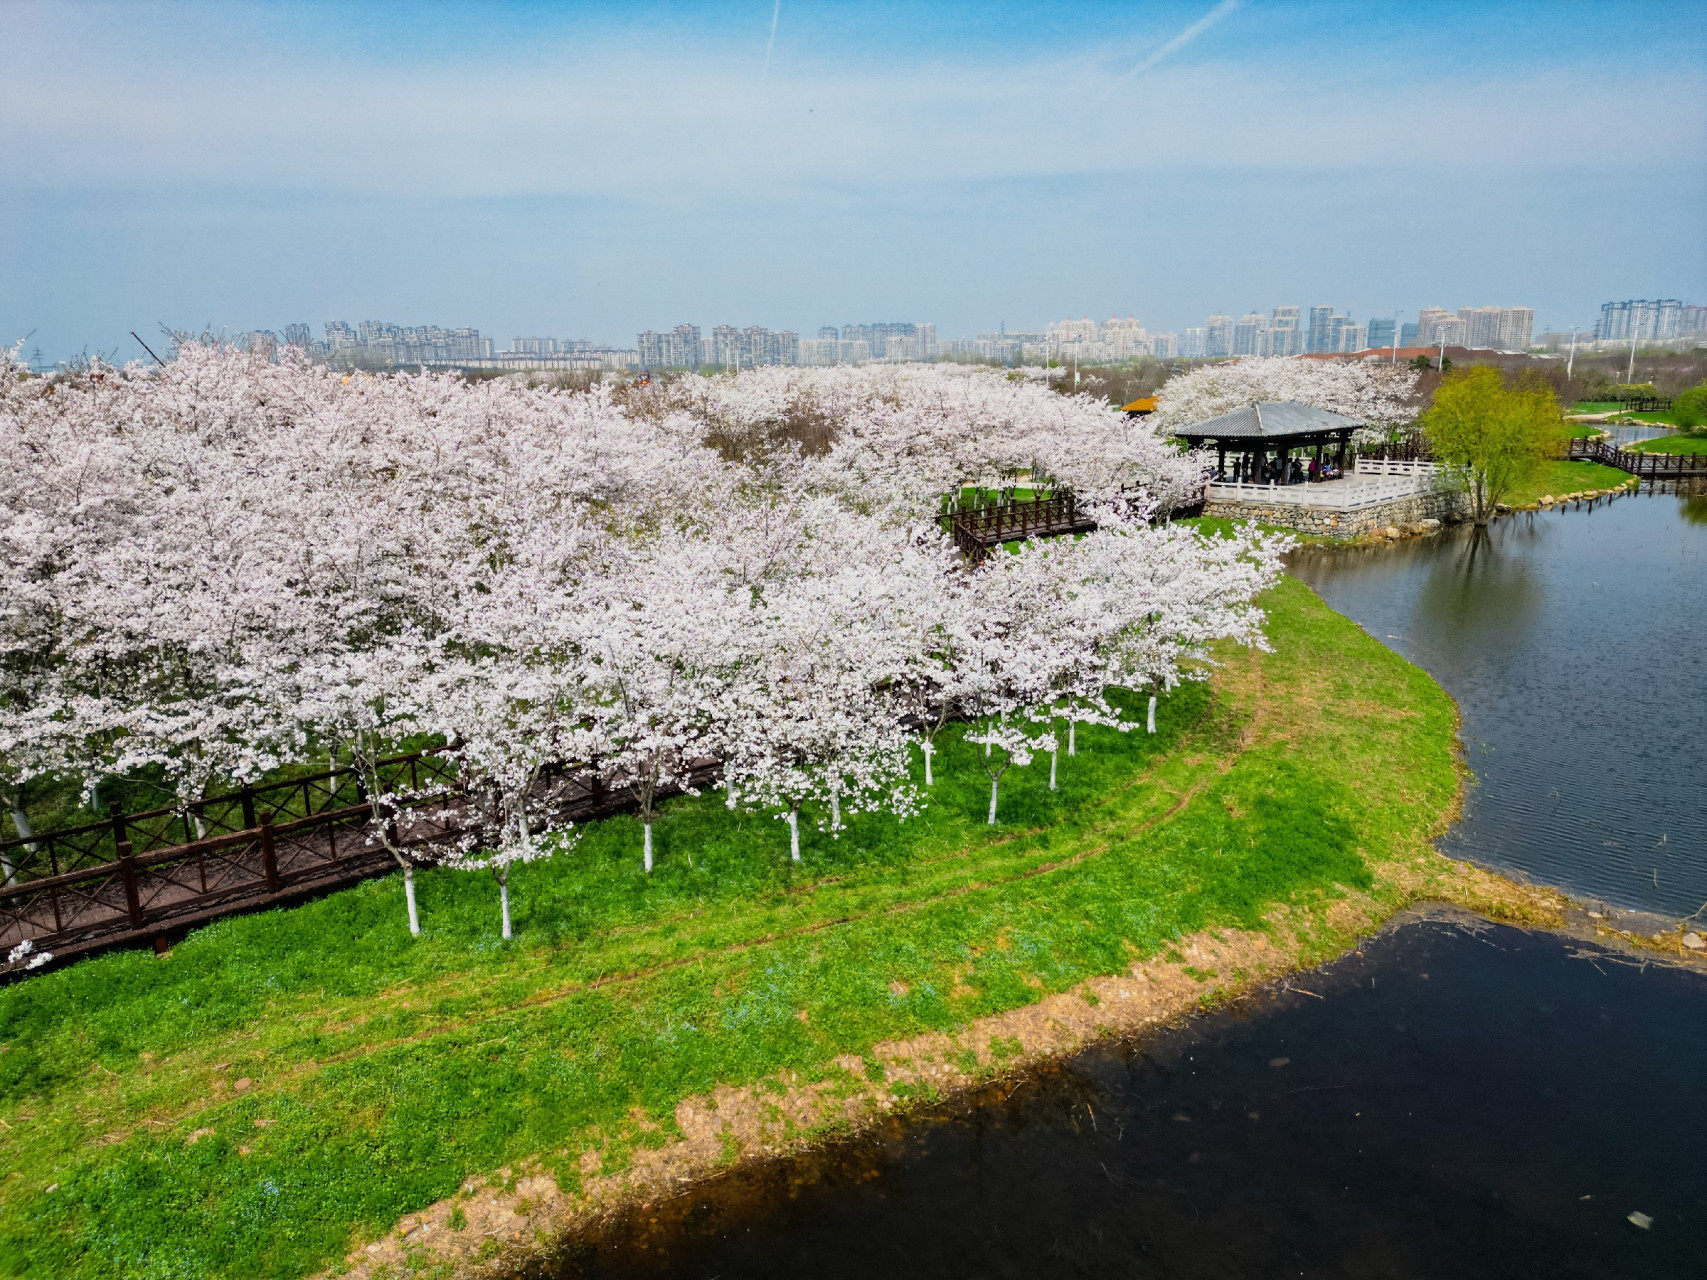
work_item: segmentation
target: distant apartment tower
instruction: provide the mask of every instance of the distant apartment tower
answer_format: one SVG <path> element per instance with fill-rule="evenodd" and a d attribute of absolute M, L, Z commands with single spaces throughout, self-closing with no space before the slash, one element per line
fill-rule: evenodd
<path fill-rule="evenodd" d="M 357 333 L 348 323 L 340 321 L 329 321 L 325 323 L 326 344 L 329 350 L 334 351 L 357 346 L 359 342 Z"/>
<path fill-rule="evenodd" d="M 1234 328 L 1232 343 L 1232 354 L 1238 356 L 1256 356 L 1266 354 L 1266 333 L 1268 326 L 1268 319 L 1259 313 L 1251 312 L 1242 317 Z"/>
<path fill-rule="evenodd" d="M 1687 332 L 1685 312 L 1700 310 L 1687 307 L 1678 299 L 1632 300 L 1604 303 L 1596 336 L 1602 340 L 1666 340 L 1678 338 Z"/>
<path fill-rule="evenodd" d="M 637 335 L 637 351 L 641 366 L 648 368 L 698 368 L 703 362 L 700 329 L 697 325 L 680 324 L 667 333 L 647 331 Z"/>
<path fill-rule="evenodd" d="M 1207 333 L 1204 327 L 1190 327 L 1185 330 L 1182 340 L 1180 353 L 1183 358 L 1203 358 L 1207 352 Z"/>
<path fill-rule="evenodd" d="M 1396 318 L 1371 318 L 1367 327 L 1367 345 L 1372 348 L 1391 348 L 1394 344 L 1396 333 Z"/>
<path fill-rule="evenodd" d="M 1205 326 L 1205 355 L 1209 357 L 1232 356 L 1235 325 L 1230 316 L 1222 314 L 1208 316 Z"/>
<path fill-rule="evenodd" d="M 312 347 L 312 335 L 310 327 L 306 324 L 293 323 L 283 326 L 281 333 L 282 342 L 284 346 L 297 348 L 306 351 Z"/>
<path fill-rule="evenodd" d="M 1333 327 L 1335 311 L 1331 305 L 1317 305 L 1310 308 L 1305 351 L 1311 353 L 1335 351 Z"/>
<path fill-rule="evenodd" d="M 1473 308 L 1459 308 L 1456 317 L 1464 322 L 1465 345 L 1474 348 L 1489 348 L 1505 351 L 1524 351 L 1529 347 L 1533 324 L 1533 310 L 1528 308 L 1506 308 L 1489 306 Z"/>
<path fill-rule="evenodd" d="M 1303 354 L 1306 335 L 1300 324 L 1301 318 L 1301 308 L 1294 306 L 1277 306 L 1272 313 L 1267 330 L 1263 337 L 1261 354 L 1281 357 Z"/>
<path fill-rule="evenodd" d="M 1467 324 L 1462 318 L 1440 307 L 1426 307 L 1419 310 L 1418 323 L 1419 346 L 1467 346 Z"/>

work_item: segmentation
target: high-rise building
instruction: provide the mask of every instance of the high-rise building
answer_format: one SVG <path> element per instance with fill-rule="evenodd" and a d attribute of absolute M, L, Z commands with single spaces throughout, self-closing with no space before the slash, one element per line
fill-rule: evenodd
<path fill-rule="evenodd" d="M 1310 307 L 1305 351 L 1312 353 L 1330 351 L 1334 350 L 1332 324 L 1335 314 L 1334 307 L 1324 304 Z"/>
<path fill-rule="evenodd" d="M 1396 333 L 1396 318 L 1371 318 L 1367 327 L 1367 345 L 1372 348 L 1389 348 L 1393 346 Z"/>
<path fill-rule="evenodd" d="M 918 347 L 918 359 L 932 359 L 936 355 L 937 347 L 937 338 L 936 327 L 935 323 L 917 323 L 915 327 L 914 337 L 916 338 Z"/>
<path fill-rule="evenodd" d="M 1223 314 L 1208 316 L 1205 327 L 1205 355 L 1211 357 L 1229 356 L 1234 354 L 1233 347 L 1235 325 L 1231 317 Z"/>
<path fill-rule="evenodd" d="M 1676 299 L 1630 300 L 1622 302 L 1610 302 L 1603 305 L 1596 336 L 1602 340 L 1666 340 L 1678 338 L 1688 331 L 1685 326 L 1685 310 L 1692 310 Z"/>
<path fill-rule="evenodd" d="M 1400 347 L 1412 347 L 1420 345 L 1420 325 L 1416 322 L 1409 322 L 1400 326 L 1399 343 Z"/>
<path fill-rule="evenodd" d="M 1206 329 L 1201 327 L 1192 327 L 1186 329 L 1183 336 L 1180 353 L 1183 358 L 1203 358 L 1206 354 L 1206 344 L 1207 338 Z"/>
<path fill-rule="evenodd" d="M 697 368 L 704 362 L 699 326 L 682 323 L 667 333 L 647 331 L 637 335 L 637 353 L 640 364 L 647 368 Z"/>
<path fill-rule="evenodd" d="M 1474 348 L 1489 348 L 1504 351 L 1524 351 L 1529 347 L 1533 324 L 1533 310 L 1529 308 L 1505 308 L 1495 306 L 1460 308 L 1456 317 L 1464 322 L 1465 345 Z"/>
<path fill-rule="evenodd" d="M 1232 354 L 1242 356 L 1254 356 L 1266 354 L 1266 331 L 1268 327 L 1268 318 L 1252 311 L 1241 318 L 1233 331 Z"/>
<path fill-rule="evenodd" d="M 1181 354 L 1181 343 L 1178 335 L 1170 331 L 1147 335 L 1146 343 L 1147 354 L 1159 359 L 1172 359 L 1179 358 Z"/>
<path fill-rule="evenodd" d="M 294 323 L 283 326 L 281 333 L 283 345 L 300 349 L 306 351 L 312 346 L 312 336 L 310 328 L 307 324 Z"/>
<path fill-rule="evenodd" d="M 1450 312 L 1441 307 L 1424 307 L 1418 313 L 1418 323 L 1419 345 L 1436 346 L 1443 345 L 1462 345 L 1462 334 L 1463 322 Z"/>
<path fill-rule="evenodd" d="M 1366 326 L 1358 325 L 1345 318 L 1345 324 L 1337 326 L 1334 334 L 1335 350 L 1340 353 L 1351 353 L 1364 350 L 1368 344 L 1368 331 Z"/>
<path fill-rule="evenodd" d="M 347 323 L 340 321 L 328 321 L 325 325 L 326 343 L 328 348 L 333 351 L 357 346 L 359 341 L 356 331 Z"/>
<path fill-rule="evenodd" d="M 825 326 L 820 328 L 817 335 L 818 339 L 838 340 L 840 336 L 838 329 L 834 326 Z"/>

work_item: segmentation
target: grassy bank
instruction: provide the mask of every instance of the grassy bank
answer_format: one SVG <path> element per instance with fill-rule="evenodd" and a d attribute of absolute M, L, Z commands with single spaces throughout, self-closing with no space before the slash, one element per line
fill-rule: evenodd
<path fill-rule="evenodd" d="M 1634 443 L 1628 447 L 1631 451 L 1675 455 L 1696 455 L 1707 454 L 1707 434 L 1673 435 Z"/>
<path fill-rule="evenodd" d="M 1568 493 L 1620 488 L 1633 478 L 1621 470 L 1595 463 L 1555 461 L 1550 460 L 1542 463 L 1526 481 L 1515 488 L 1505 501 L 1514 506 L 1533 504 L 1546 494 L 1561 496 Z"/>
<path fill-rule="evenodd" d="M 163 956 L 109 955 L 0 991 L 1 1271 L 46 1276 L 270 1276 L 308 1273 L 479 1176 L 534 1156 L 543 1175 L 570 1192 L 682 1139 L 683 1100 L 784 1079 L 853 1092 L 886 1075 L 879 1046 L 1004 1017 L 1170 954 L 1181 938 L 1215 928 L 1268 931 L 1278 903 L 1307 915 L 1351 896 L 1396 905 L 1411 891 L 1379 869 L 1433 860 L 1427 839 L 1455 804 L 1454 707 L 1432 681 L 1288 579 L 1270 594 L 1272 654 L 1233 653 L 1212 681 L 1163 700 L 1159 735 L 1088 730 L 1050 794 L 1046 759 L 1004 780 L 1001 827 L 983 825 L 989 785 L 970 746 L 947 742 L 928 813 L 904 825 L 861 818 L 837 841 L 812 832 L 800 867 L 789 864 L 783 824 L 725 811 L 717 795 L 671 802 L 659 832 L 660 870 L 640 873 L 638 825 L 624 817 L 592 825 L 564 858 L 514 873 L 518 939 L 500 944 L 492 880 L 449 872 L 420 876 L 425 937 L 408 939 L 396 879 L 376 881 L 303 907 L 217 923 Z"/>

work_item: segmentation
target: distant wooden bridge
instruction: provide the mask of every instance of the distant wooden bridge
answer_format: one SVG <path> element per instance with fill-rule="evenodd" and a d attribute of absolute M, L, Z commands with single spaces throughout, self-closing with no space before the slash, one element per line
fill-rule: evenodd
<path fill-rule="evenodd" d="M 1707 476 L 1707 455 L 1670 454 L 1641 452 L 1625 449 L 1599 438 L 1575 438 L 1570 441 L 1567 456 L 1568 460 L 1594 462 L 1620 469 L 1643 480 L 1676 480 Z"/>
<path fill-rule="evenodd" d="M 1010 541 L 1087 532 L 1096 529 L 1096 522 L 1079 510 L 1076 497 L 1071 491 L 1059 491 L 1051 496 L 1024 500 L 999 500 L 987 504 L 960 508 L 947 513 L 951 534 L 957 546 L 971 563 L 981 562 L 991 549 Z"/>

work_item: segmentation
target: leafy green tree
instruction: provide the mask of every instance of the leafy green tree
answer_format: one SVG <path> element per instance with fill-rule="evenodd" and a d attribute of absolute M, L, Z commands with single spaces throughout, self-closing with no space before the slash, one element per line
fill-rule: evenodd
<path fill-rule="evenodd" d="M 1471 499 L 1473 521 L 1486 525 L 1498 504 L 1535 471 L 1563 437 L 1560 403 L 1548 385 L 1531 379 L 1508 384 L 1496 367 L 1478 366 L 1447 374 L 1435 393 L 1431 407 L 1421 416 L 1422 425 L 1436 458 L 1461 472 Z"/>
<path fill-rule="evenodd" d="M 1678 426 L 1688 429 L 1695 429 L 1707 424 L 1707 383 L 1703 383 L 1681 393 L 1673 402 L 1673 415 Z"/>

